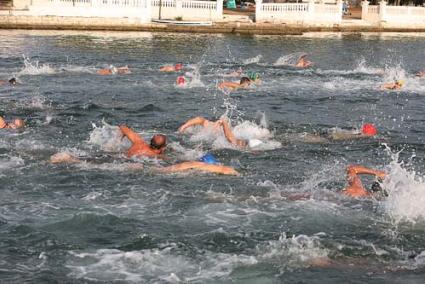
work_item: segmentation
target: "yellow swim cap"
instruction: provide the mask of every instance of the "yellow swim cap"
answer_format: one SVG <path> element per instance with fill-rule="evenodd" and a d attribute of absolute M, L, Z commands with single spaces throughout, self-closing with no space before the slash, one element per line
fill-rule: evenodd
<path fill-rule="evenodd" d="M 397 80 L 398 84 L 401 86 L 403 86 L 405 82 L 403 81 L 405 80 Z"/>

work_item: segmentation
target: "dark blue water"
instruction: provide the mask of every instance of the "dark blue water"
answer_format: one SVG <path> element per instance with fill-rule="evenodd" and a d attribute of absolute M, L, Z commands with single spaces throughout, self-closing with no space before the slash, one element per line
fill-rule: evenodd
<path fill-rule="evenodd" d="M 425 80 L 413 76 L 424 68 L 424 35 L 316 34 L 299 37 L 135 33 L 96 33 L 0 31 L 0 80 L 16 76 L 21 84 L 15 87 L 0 86 L 1 114 L 9 119 L 21 117 L 26 119 L 27 127 L 21 131 L 1 130 L 0 135 L 0 278 L 2 283 L 302 283 L 422 283 L 425 276 L 424 169 L 424 106 Z M 384 184 L 389 194 L 388 198 L 357 200 L 345 197 L 339 192 L 345 185 L 345 167 L 352 162 L 387 170 L 390 178 Z M 215 119 L 227 114 L 240 137 L 264 139 L 266 147 L 254 150 L 235 149 L 220 138 L 196 131 L 180 136 L 176 131 L 187 119 L 197 116 Z M 127 124 L 147 139 L 154 133 L 166 133 L 170 138 L 169 160 L 127 159 L 124 153 L 127 141 L 120 142 L 114 125 Z M 237 178 L 195 173 L 170 175 L 156 173 L 152 168 L 195 158 L 210 150 L 224 164 L 234 166 L 242 175 Z M 319 133 L 331 128 L 356 128 L 365 122 L 375 123 L 379 132 L 377 139 L 316 143 L 303 140 L 303 133 Z M 217 90 L 216 85 L 225 79 L 222 75 L 238 69 L 260 72 L 263 84 L 228 94 Z M 63 151 L 71 152 L 87 162 L 74 165 L 53 165 L 48 162 L 51 155 Z M 98 76 L 96 70 L 110 65 L 131 67 L 131 75 Z M 289 66 L 302 51 L 308 53 L 315 66 L 308 70 L 300 70 Z M 402 91 L 379 91 L 379 85 L 397 78 L 405 79 Z M 159 73 L 158 67 L 182 61 L 186 69 L 178 74 Z M 183 73 L 191 82 L 184 88 L 175 87 L 175 78 Z M 295 202 L 287 197 L 302 193 L 309 197 Z M 131 170 L 131 163 L 144 163 L 144 170 Z"/>

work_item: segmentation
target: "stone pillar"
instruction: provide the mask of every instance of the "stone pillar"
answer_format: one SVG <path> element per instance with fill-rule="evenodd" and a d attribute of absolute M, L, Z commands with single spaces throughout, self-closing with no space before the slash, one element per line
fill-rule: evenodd
<path fill-rule="evenodd" d="M 386 2 L 383 0 L 380 2 L 379 3 L 379 20 L 382 21 L 386 21 L 386 10 L 387 2 Z"/>
<path fill-rule="evenodd" d="M 215 16 L 219 19 L 222 19 L 223 17 L 223 0 L 217 0 L 216 6 L 217 4 L 216 11 L 217 15 Z"/>
<path fill-rule="evenodd" d="M 315 14 L 315 0 L 309 0 L 308 5 L 308 14 L 307 19 L 311 21 L 311 22 L 315 22 L 316 15 Z"/>
<path fill-rule="evenodd" d="M 367 18 L 368 11 L 369 7 L 369 1 L 365 0 L 361 2 L 362 11 L 361 15 L 361 19 L 364 20 L 368 19 Z"/>
<path fill-rule="evenodd" d="M 184 14 L 182 6 L 182 0 L 176 0 L 176 10 L 175 17 L 182 17 L 180 18 L 184 19 Z"/>
<path fill-rule="evenodd" d="M 32 2 L 32 0 L 13 0 L 13 7 L 18 10 L 27 9 L 29 8 L 29 6 L 33 5 Z"/>
<path fill-rule="evenodd" d="M 151 0 L 145 0 L 145 6 L 141 8 L 144 9 L 144 14 L 146 18 L 142 18 L 141 21 L 144 22 L 151 22 L 152 20 L 152 4 Z"/>
<path fill-rule="evenodd" d="M 258 22 L 262 20 L 262 13 L 261 15 L 262 7 L 262 0 L 255 0 L 256 5 L 255 12 L 255 21 Z"/>
<path fill-rule="evenodd" d="M 339 22 L 342 21 L 343 11 L 342 12 L 343 5 L 343 1 L 341 0 L 337 0 L 336 4 L 337 6 L 337 11 L 339 11 L 338 14 L 335 19 L 336 20 Z"/>

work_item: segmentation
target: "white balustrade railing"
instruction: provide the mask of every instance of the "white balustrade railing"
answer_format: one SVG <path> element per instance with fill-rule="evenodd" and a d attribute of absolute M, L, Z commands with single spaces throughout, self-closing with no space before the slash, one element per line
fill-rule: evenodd
<path fill-rule="evenodd" d="M 262 4 L 261 9 L 262 14 L 267 13 L 303 13 L 308 12 L 308 4 L 304 3 L 297 4 L 295 3 L 281 3 L 283 4 L 275 3 L 266 3 Z"/>
<path fill-rule="evenodd" d="M 292 22 L 323 23 L 339 23 L 342 19 L 342 1 L 338 0 L 336 4 L 316 4 L 314 0 L 311 0 L 307 3 L 262 3 L 262 0 L 256 0 L 256 13 L 255 17 L 257 22 Z"/>
<path fill-rule="evenodd" d="M 371 6 L 368 1 L 362 1 L 362 19 L 369 22 L 376 23 L 380 23 L 386 25 L 391 25 L 400 27 L 400 25 L 405 26 L 425 26 L 425 7 L 399 6 L 387 6 L 387 3 L 385 1 L 381 1 L 378 6 Z"/>
<path fill-rule="evenodd" d="M 211 1 L 173 0 L 33 0 L 29 8 L 31 15 L 73 16 L 74 17 L 103 17 L 126 18 L 134 18 L 142 22 L 149 22 L 154 18 L 158 18 L 160 13 L 162 19 L 202 20 L 213 20 L 222 19 L 223 11 L 223 0 Z"/>
<path fill-rule="evenodd" d="M 31 15 L 43 16 L 45 15 L 71 17 L 92 17 L 131 18 L 141 22 L 151 22 L 151 0 L 46 0 L 32 0 L 32 5 L 28 8 Z"/>
<path fill-rule="evenodd" d="M 222 19 L 223 15 L 223 0 L 211 1 L 178 0 L 152 0 L 152 18 L 157 19 L 161 18 L 162 19 L 173 20 L 178 19 L 191 21 L 192 20 L 215 20 Z"/>

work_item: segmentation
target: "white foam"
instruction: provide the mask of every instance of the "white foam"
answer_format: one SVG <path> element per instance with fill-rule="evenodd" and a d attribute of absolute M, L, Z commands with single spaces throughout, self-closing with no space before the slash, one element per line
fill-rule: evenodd
<path fill-rule="evenodd" d="M 243 255 L 237 255 L 218 253 L 204 252 L 198 255 L 195 259 L 187 257 L 176 251 L 176 244 L 171 244 L 164 248 L 127 252 L 114 249 L 102 249 L 91 252 L 71 252 L 67 267 L 72 271 L 70 276 L 79 279 L 84 279 L 102 281 L 126 281 L 135 283 L 154 282 L 159 280 L 168 281 L 172 283 L 181 282 L 185 283 L 190 282 L 202 282 L 209 279 L 225 278 L 237 267 L 241 265 L 251 265 L 257 262 L 254 257 Z"/>
<path fill-rule="evenodd" d="M 280 267 L 298 267 L 308 265 L 315 262 L 319 259 L 327 259 L 329 251 L 321 245 L 319 234 L 314 236 L 300 235 L 287 238 L 286 234 L 282 233 L 278 240 L 274 241 L 268 241 L 267 243 L 258 245 L 256 249 L 257 251 L 257 257 L 258 261 L 277 262 Z"/>
<path fill-rule="evenodd" d="M 239 139 L 242 139 L 247 141 L 255 139 L 261 141 L 261 143 L 256 143 L 256 147 L 253 148 L 256 150 L 265 150 L 274 149 L 278 148 L 282 146 L 280 142 L 272 140 L 273 134 L 266 128 L 258 125 L 250 121 L 244 121 L 234 126 L 233 131 L 234 135 Z M 229 143 L 224 135 L 222 128 L 216 128 L 211 124 L 207 127 L 193 127 L 188 129 L 187 133 L 191 134 L 190 140 L 194 142 L 200 142 L 204 141 L 212 143 L 213 149 L 231 148 L 235 147 Z M 266 120 L 264 117 L 261 122 L 266 125 Z"/>
<path fill-rule="evenodd" d="M 381 204 L 386 212 L 390 217 L 394 224 L 398 224 L 401 222 L 409 222 L 414 223 L 425 220 L 425 184 L 424 175 L 420 174 L 413 170 L 408 170 L 403 162 L 399 162 L 399 153 L 393 153 L 387 148 L 392 158 L 392 160 L 387 168 L 387 178 L 384 179 L 383 186 L 389 195 Z"/>
<path fill-rule="evenodd" d="M 279 57 L 273 65 L 276 66 L 292 66 L 296 65 L 300 57 L 301 56 L 305 54 L 306 53 L 296 52 L 298 53 L 294 53 L 287 55 L 286 55 Z"/>
<path fill-rule="evenodd" d="M 39 61 L 35 60 L 36 61 L 31 61 L 30 58 L 24 56 L 23 54 L 24 61 L 24 65 L 23 69 L 19 72 L 19 75 L 38 75 L 51 74 L 55 74 L 56 70 L 47 64 L 43 64 L 41 65 L 40 66 Z"/>
<path fill-rule="evenodd" d="M 201 77 L 200 70 L 200 66 L 196 65 L 191 65 L 191 66 L 193 69 L 194 70 L 190 72 L 186 72 L 185 75 L 189 78 L 188 82 L 184 85 L 184 88 L 196 88 L 203 87 L 206 85 L 202 82 Z"/>
<path fill-rule="evenodd" d="M 263 56 L 261 54 L 259 55 L 258 55 L 254 57 L 243 60 L 243 64 L 246 65 L 257 63 L 261 60 Z"/>
<path fill-rule="evenodd" d="M 90 133 L 90 137 L 88 143 L 94 145 L 99 146 L 103 151 L 112 152 L 119 152 L 130 147 L 130 142 L 126 139 L 122 139 L 122 133 L 119 128 L 120 127 L 110 125 L 103 121 L 102 123 L 102 127 L 94 127 L 93 131 Z"/>

